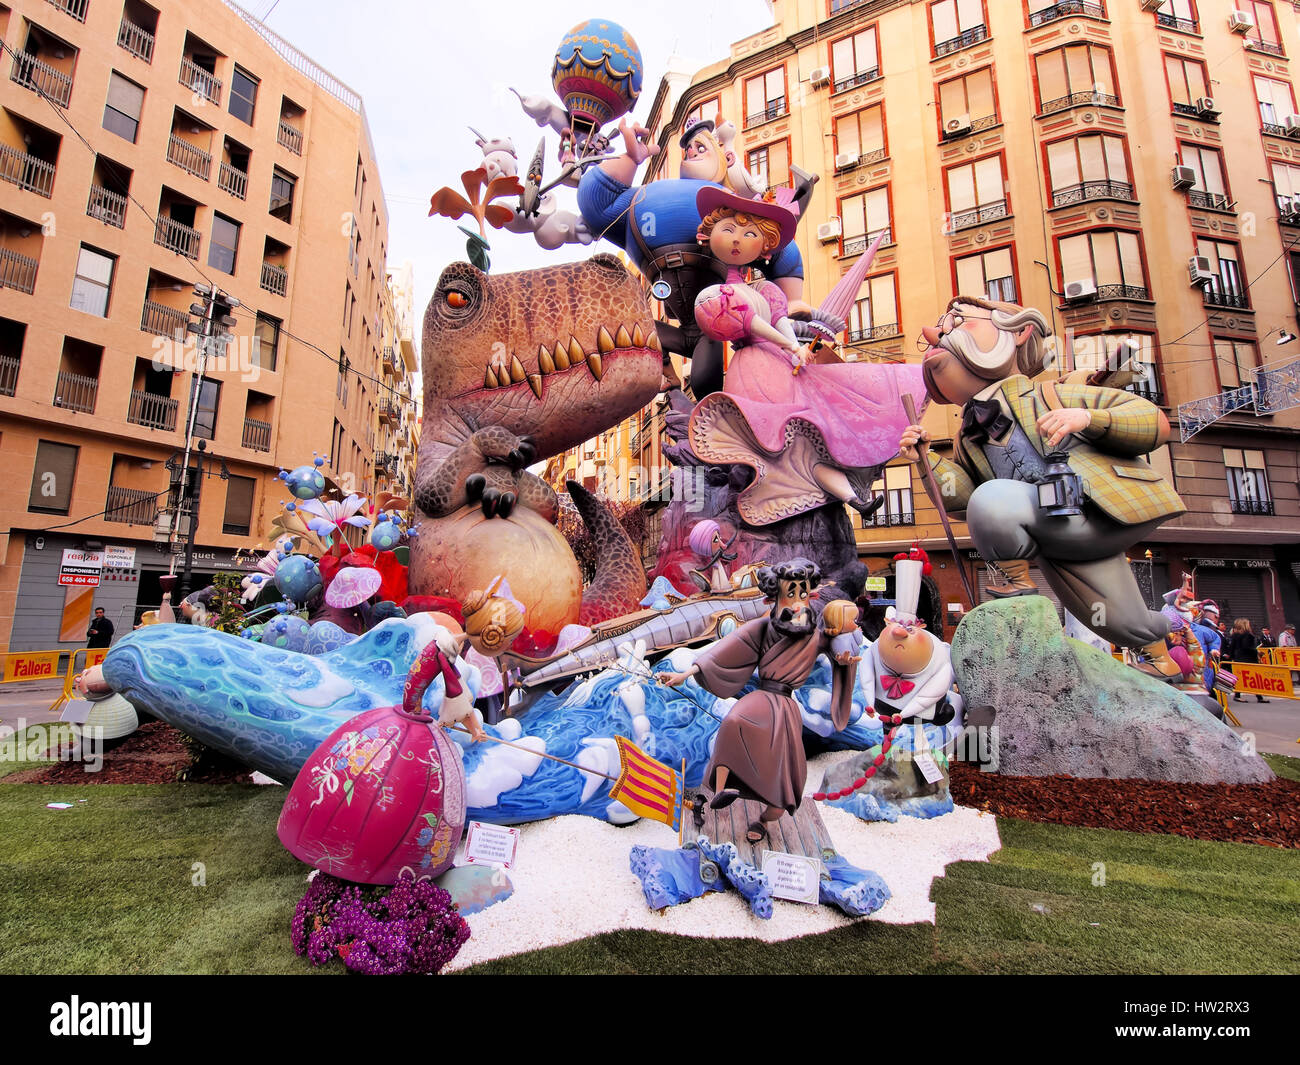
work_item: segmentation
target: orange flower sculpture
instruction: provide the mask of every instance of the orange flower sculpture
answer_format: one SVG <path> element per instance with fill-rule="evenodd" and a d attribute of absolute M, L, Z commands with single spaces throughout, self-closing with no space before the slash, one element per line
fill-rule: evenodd
<path fill-rule="evenodd" d="M 429 216 L 440 215 L 453 220 L 472 214 L 478 224 L 478 236 L 462 226 L 458 227 L 470 237 L 467 248 L 472 263 L 485 271 L 488 264 L 487 255 L 486 224 L 501 229 L 514 218 L 514 208 L 490 201 L 509 195 L 522 196 L 525 190 L 515 176 L 498 176 L 488 181 L 486 168 L 481 167 L 462 173 L 462 183 L 468 198 L 449 187 L 440 188 L 432 195 Z"/>

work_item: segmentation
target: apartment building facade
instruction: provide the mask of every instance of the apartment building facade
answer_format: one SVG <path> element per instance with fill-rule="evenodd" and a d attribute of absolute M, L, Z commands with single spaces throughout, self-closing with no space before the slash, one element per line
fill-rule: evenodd
<path fill-rule="evenodd" d="M 286 494 L 274 475 L 321 455 L 334 490 L 370 492 L 379 485 L 375 458 L 385 397 L 414 371 L 414 352 L 392 356 L 402 345 L 386 312 L 388 217 L 360 96 L 232 2 L 191 0 L 4 0 L 0 7 L 0 459 L 10 474 L 0 487 L 6 530 L 0 537 L 0 645 L 18 650 L 84 643 L 82 618 L 101 605 L 122 634 L 160 597 L 158 577 L 173 567 L 193 523 L 195 588 L 217 571 L 246 565 L 237 552 L 263 542 Z M 200 360 L 187 330 L 196 284 L 211 284 L 240 303 L 216 308 L 234 318 L 225 358 Z M 64 584 L 64 550 L 104 555 L 99 584 L 80 588 Z M 183 499 L 178 484 L 187 432 L 192 443 L 190 490 Z M 204 478 L 197 478 L 197 448 L 204 448 Z"/>
<path fill-rule="evenodd" d="M 917 338 L 957 293 L 1011 300 L 1043 310 L 1058 336 L 1058 370 L 1128 368 L 1127 387 L 1161 405 L 1175 422 L 1175 441 L 1152 456 L 1184 498 L 1189 511 L 1130 552 L 1140 579 L 1156 595 L 1193 571 L 1199 594 L 1218 597 L 1225 613 L 1274 625 L 1300 614 L 1300 409 L 1257 412 L 1238 391 L 1260 366 L 1279 367 L 1300 357 L 1300 151 L 1293 57 L 1300 61 L 1300 6 L 1285 0 L 1237 0 L 1227 5 L 1191 0 L 1023 0 L 773 0 L 773 26 L 733 45 L 727 59 L 692 74 L 669 69 L 645 122 L 664 149 L 649 165 L 645 181 L 677 176 L 677 137 L 690 117 L 723 114 L 737 125 L 747 167 L 773 185 L 788 184 L 791 163 L 821 175 L 797 237 L 812 303 L 823 297 L 879 233 L 886 234 L 841 341 L 845 359 L 919 361 Z M 853 513 L 861 558 L 883 576 L 894 552 L 919 539 L 937 563 L 929 595 L 952 624 L 951 604 L 968 605 L 957 568 L 982 590 L 988 576 L 960 522 L 956 559 L 916 472 L 901 461 L 887 468 L 877 487 L 887 504 L 865 523 Z M 1203 428 L 1185 442 L 1177 439 L 1178 405 L 1217 396 Z M 949 450 L 958 420 L 953 410 L 931 407 L 924 417 L 940 452 Z"/>

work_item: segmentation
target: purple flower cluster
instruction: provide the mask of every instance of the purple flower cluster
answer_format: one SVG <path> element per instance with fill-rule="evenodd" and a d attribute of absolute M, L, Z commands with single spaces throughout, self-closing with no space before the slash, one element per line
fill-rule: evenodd
<path fill-rule="evenodd" d="M 393 887 L 364 887 L 318 872 L 297 907 L 290 932 L 295 953 L 306 956 L 315 965 L 323 965 L 338 955 L 350 970 L 371 975 L 436 974 L 456 955 L 471 933 L 448 893 L 426 878 L 418 880 L 406 871 Z"/>

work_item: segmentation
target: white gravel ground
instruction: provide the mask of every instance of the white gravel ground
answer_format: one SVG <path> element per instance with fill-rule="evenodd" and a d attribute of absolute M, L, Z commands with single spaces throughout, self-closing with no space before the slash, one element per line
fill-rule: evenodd
<path fill-rule="evenodd" d="M 743 898 L 733 890 L 709 895 L 671 908 L 662 916 L 647 907 L 638 879 L 629 870 L 628 854 L 635 844 L 670 849 L 677 845 L 672 829 L 645 820 L 621 829 L 583 816 L 567 816 L 523 826 L 515 868 L 509 873 L 515 887 L 513 897 L 467 918 L 473 934 L 447 971 L 499 957 L 560 944 L 621 928 L 640 928 L 697 937 L 745 937 L 774 942 L 833 929 L 854 921 L 831 907 L 777 901 L 775 916 L 768 922 L 753 916 Z M 987 860 L 1001 845 L 993 815 L 963 807 L 931 821 L 905 817 L 895 824 L 866 823 L 841 810 L 823 805 L 821 815 L 839 852 L 856 866 L 878 872 L 893 893 L 889 903 L 867 919 L 899 924 L 935 920 L 935 907 L 929 900 L 930 884 L 954 860 Z M 807 795 L 818 789 L 828 767 L 853 755 L 841 752 L 810 761 Z"/>

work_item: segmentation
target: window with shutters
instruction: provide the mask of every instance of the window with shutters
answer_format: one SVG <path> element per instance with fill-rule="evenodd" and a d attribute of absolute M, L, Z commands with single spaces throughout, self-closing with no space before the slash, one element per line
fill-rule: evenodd
<path fill-rule="evenodd" d="M 1267 0 L 1234 0 L 1234 8 L 1253 16 L 1254 26 L 1245 35 L 1245 44 L 1249 49 L 1284 58 L 1285 54 L 1281 41 L 1273 4 Z"/>
<path fill-rule="evenodd" d="M 1292 84 L 1261 76 L 1255 75 L 1253 80 L 1263 131 L 1275 135 L 1288 135 L 1288 129 L 1286 124 L 1289 117 L 1296 114 L 1295 99 Z"/>
<path fill-rule="evenodd" d="M 195 405 L 194 436 L 214 441 L 220 397 L 221 382 L 206 378 L 199 383 Z"/>
<path fill-rule="evenodd" d="M 1012 247 L 1008 246 L 954 259 L 954 272 L 957 295 L 979 297 L 993 301 L 1018 302 Z"/>
<path fill-rule="evenodd" d="M 137 137 L 145 93 L 145 89 L 114 71 L 110 75 L 110 79 L 102 124 L 104 128 L 134 143 Z"/>
<path fill-rule="evenodd" d="M 1010 214 L 1005 188 L 1005 179 L 1002 154 L 998 153 L 975 161 L 945 170 L 945 183 L 949 212 L 946 231 L 951 232 L 1006 217 Z"/>
<path fill-rule="evenodd" d="M 862 528 L 915 525 L 915 515 L 912 490 L 911 467 L 906 465 L 886 467 L 881 478 L 877 479 L 871 486 L 871 498 L 885 497 L 885 504 L 870 515 L 861 517 Z"/>
<path fill-rule="evenodd" d="M 1237 243 L 1196 238 L 1196 255 L 1209 260 L 1210 278 L 1203 288 L 1205 305 L 1244 308 L 1250 307 L 1248 288 L 1240 260 L 1240 249 Z"/>
<path fill-rule="evenodd" d="M 1135 200 L 1134 190 L 1131 182 L 1123 137 L 1110 135 L 1091 134 L 1049 143 L 1045 150 L 1053 208 L 1098 199 Z"/>
<path fill-rule="evenodd" d="M 254 365 L 271 372 L 276 371 L 278 360 L 278 349 L 282 322 L 276 318 L 258 311 L 254 333 L 255 341 L 252 351 Z"/>
<path fill-rule="evenodd" d="M 222 532 L 226 535 L 248 536 L 250 532 L 256 483 L 255 479 L 231 474 L 228 481 Z"/>
<path fill-rule="evenodd" d="M 840 92 L 875 80 L 881 76 L 879 58 L 877 28 L 874 24 L 831 44 L 831 63 L 834 92 Z"/>
<path fill-rule="evenodd" d="M 837 169 L 846 169 L 850 166 L 877 162 L 886 158 L 888 153 L 885 136 L 884 104 L 878 104 L 835 119 L 834 126 Z M 857 156 L 856 160 L 851 164 L 845 159 L 844 166 L 840 165 L 840 156 Z"/>
<path fill-rule="evenodd" d="M 1126 330 L 1112 333 L 1074 336 L 1065 344 L 1054 349 L 1061 355 L 1057 366 L 1049 364 L 1049 368 L 1062 373 L 1080 369 L 1089 372 L 1128 370 L 1137 376 L 1122 388 L 1156 404 L 1163 404 L 1163 394 L 1155 358 L 1154 336 L 1149 334 Z"/>
<path fill-rule="evenodd" d="M 1162 27 L 1188 33 L 1196 33 L 1200 30 L 1195 0 L 1166 0 L 1156 11 L 1156 23 Z"/>
<path fill-rule="evenodd" d="M 1238 514 L 1254 514 L 1271 515 L 1275 512 L 1271 495 L 1263 450 L 1223 448 L 1223 456 L 1228 485 L 1228 491 L 1232 512 Z"/>
<path fill-rule="evenodd" d="M 80 250 L 71 293 L 70 308 L 101 317 L 107 318 L 116 259 L 112 256 L 83 245 Z"/>
<path fill-rule="evenodd" d="M 1034 61 L 1040 116 L 1076 106 L 1119 106 L 1120 102 L 1114 76 L 1110 50 L 1099 45 L 1080 44 L 1066 46 L 1034 55 Z"/>
<path fill-rule="evenodd" d="M 1165 53 L 1164 58 L 1165 73 L 1170 95 L 1172 111 L 1178 114 L 1200 118 L 1201 114 L 1196 102 L 1211 97 L 1205 64 L 1199 60 L 1182 58 Z"/>
<path fill-rule="evenodd" d="M 28 510 L 43 513 L 68 515 L 79 453 L 79 447 L 39 439 L 29 496 Z"/>
<path fill-rule="evenodd" d="M 277 167 L 273 170 L 269 208 L 270 214 L 285 222 L 291 222 L 296 182 L 297 177 Z"/>
<path fill-rule="evenodd" d="M 839 201 L 842 233 L 840 254 L 845 257 L 862 254 L 876 237 L 884 234 L 883 245 L 893 243 L 890 207 L 890 198 L 888 186 L 882 186 Z"/>
<path fill-rule="evenodd" d="M 864 279 L 849 315 L 846 337 L 847 343 L 856 343 L 895 337 L 900 334 L 896 276 L 893 272 Z"/>
<path fill-rule="evenodd" d="M 747 79 L 744 84 L 744 96 L 746 112 L 746 127 L 757 125 L 780 117 L 788 113 L 786 87 L 786 68 L 782 66 L 773 69 L 759 76 Z"/>
<path fill-rule="evenodd" d="M 985 67 L 960 77 L 940 83 L 938 87 L 938 107 L 941 137 L 950 139 L 993 126 L 1000 121 L 997 110 L 995 82 L 992 67 Z"/>
<path fill-rule="evenodd" d="M 987 22 L 982 0 L 936 0 L 929 8 L 933 53 L 935 57 L 946 55 L 984 40 L 988 38 Z"/>
<path fill-rule="evenodd" d="M 1187 193 L 1189 204 L 1196 207 L 1218 210 L 1229 210 L 1230 202 L 1221 152 L 1195 144 L 1179 143 L 1180 163 L 1193 171 L 1196 176 L 1195 184 Z"/>
<path fill-rule="evenodd" d="M 784 140 L 761 146 L 746 153 L 746 169 L 755 177 L 762 181 L 765 187 L 789 186 L 791 181 L 789 140 Z"/>
<path fill-rule="evenodd" d="M 721 102 L 720 97 L 715 96 L 703 102 L 688 113 L 684 121 L 683 130 L 695 123 L 702 120 L 715 121 L 721 109 Z"/>
<path fill-rule="evenodd" d="M 1058 250 L 1062 273 L 1062 288 L 1076 281 L 1090 281 L 1097 287 L 1097 299 L 1148 299 L 1149 295 L 1144 268 L 1144 260 L 1139 234 L 1120 230 L 1093 230 L 1058 239 Z"/>
<path fill-rule="evenodd" d="M 1258 349 L 1254 341 L 1231 338 L 1213 337 L 1215 365 L 1220 391 L 1239 388 L 1253 383 L 1255 370 L 1259 365 Z"/>
<path fill-rule="evenodd" d="M 251 75 L 236 66 L 232 75 L 229 105 L 229 112 L 247 124 L 252 125 L 254 116 L 258 85 L 258 81 Z"/>
<path fill-rule="evenodd" d="M 222 215 L 214 213 L 209 247 L 208 266 L 233 275 L 235 270 L 241 224 Z"/>

